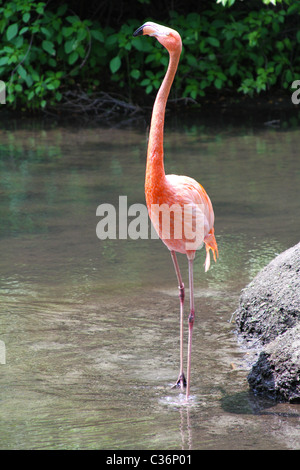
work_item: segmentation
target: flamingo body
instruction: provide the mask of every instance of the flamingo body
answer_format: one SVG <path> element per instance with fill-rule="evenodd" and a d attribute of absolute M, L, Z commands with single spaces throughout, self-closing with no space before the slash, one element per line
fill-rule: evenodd
<path fill-rule="evenodd" d="M 169 62 L 167 71 L 156 97 L 152 114 L 148 145 L 145 185 L 145 195 L 149 216 L 159 236 L 168 248 L 170 250 L 178 282 L 180 302 L 180 372 L 176 385 L 183 389 L 186 385 L 186 398 L 189 399 L 190 387 L 191 355 L 192 335 L 195 313 L 193 287 L 193 262 L 196 250 L 204 243 L 206 248 L 205 272 L 210 268 L 210 250 L 212 250 L 215 262 L 218 255 L 218 249 L 214 233 L 214 213 L 211 201 L 203 187 L 195 180 L 187 176 L 165 175 L 164 164 L 163 138 L 166 103 L 177 69 L 182 47 L 181 37 L 178 32 L 170 28 L 148 21 L 134 32 L 134 36 L 143 35 L 154 36 L 169 52 Z M 189 266 L 190 302 L 188 349 L 187 374 L 186 380 L 183 370 L 183 313 L 185 290 L 175 252 L 186 254 Z M 164 217 L 168 213 L 168 224 Z"/>
<path fill-rule="evenodd" d="M 186 176 L 178 175 L 167 175 L 161 180 L 152 180 L 152 184 L 148 184 L 146 177 L 145 192 L 147 206 L 150 218 L 158 234 L 169 250 L 185 254 L 190 258 L 194 258 L 196 250 L 200 248 L 205 243 L 207 253 L 205 265 L 205 270 L 208 270 L 210 263 L 210 256 L 209 251 L 212 250 L 215 261 L 218 251 L 217 244 L 214 235 L 214 213 L 211 201 L 203 187 L 194 179 Z M 159 222 L 152 215 L 152 207 L 157 205 L 160 206 L 165 204 L 176 209 L 170 212 L 170 230 L 164 234 L 161 219 Z M 189 250 L 188 248 L 190 240 L 187 235 L 196 228 L 196 219 L 197 215 L 202 222 L 201 227 L 202 229 L 196 242 L 195 250 Z M 174 228 L 177 223 L 182 225 L 182 238 L 178 238 L 174 237 Z M 192 210 L 192 220 L 190 221 L 184 217 L 184 207 Z M 190 222 L 191 228 L 187 227 Z"/>

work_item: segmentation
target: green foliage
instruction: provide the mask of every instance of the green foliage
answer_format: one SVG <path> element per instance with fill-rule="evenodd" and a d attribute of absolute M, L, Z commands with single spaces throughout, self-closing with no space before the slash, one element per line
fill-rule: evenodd
<path fill-rule="evenodd" d="M 300 2 L 295 4 L 291 1 L 285 0 L 285 4 L 276 9 L 262 6 L 258 9 L 250 12 L 238 10 L 232 12 L 229 16 L 217 5 L 201 14 L 197 13 L 190 13 L 186 15 L 181 15 L 171 10 L 168 24 L 175 25 L 183 37 L 183 52 L 181 57 L 179 73 L 175 83 L 179 95 L 196 99 L 204 96 L 209 92 L 223 90 L 228 93 L 240 92 L 252 96 L 273 89 L 289 89 L 294 78 L 300 75 L 300 65 L 299 50 L 300 36 L 298 25 L 300 10 Z M 141 72 L 139 76 L 139 84 L 146 87 L 146 93 L 150 93 L 157 88 L 163 74 L 167 59 L 165 52 L 155 43 L 149 50 L 144 50 L 143 63 L 139 64 L 140 58 L 137 56 L 131 59 L 132 68 L 137 69 Z M 142 50 L 140 43 L 134 46 Z M 139 39 L 145 41 L 144 37 Z"/>
<path fill-rule="evenodd" d="M 217 0 L 217 3 L 221 3 L 224 6 L 230 6 L 234 5 L 235 1 L 236 0 Z M 266 5 L 272 4 L 272 5 L 276 6 L 276 4 L 278 4 L 282 2 L 282 0 L 262 0 L 262 2 Z"/>
<path fill-rule="evenodd" d="M 28 0 L 0 1 L 0 78 L 6 82 L 8 107 L 24 109 L 37 109 L 56 105 L 63 98 L 63 93 L 72 88 L 79 87 L 88 93 L 95 91 L 117 92 L 137 102 L 146 94 L 152 94 L 159 88 L 168 62 L 168 55 L 162 46 L 150 37 L 132 37 L 133 32 L 142 21 L 134 19 L 126 19 L 120 27 L 104 26 L 95 20 L 81 18 L 64 3 Z M 171 10 L 163 23 L 172 26 L 182 34 L 183 48 L 179 70 L 172 91 L 173 95 L 200 99 L 209 93 L 243 93 L 251 96 L 271 90 L 289 90 L 293 81 L 300 76 L 300 34 L 299 29 L 300 3 L 289 0 L 263 0 L 249 5 L 233 0 L 219 0 L 205 3 L 206 7 L 203 11 L 183 14 Z M 139 0 L 139 5 L 148 4 L 148 0 Z"/>
<path fill-rule="evenodd" d="M 16 0 L 9 2 L 0 1 L 0 34 L 2 46 L 0 52 L 0 78 L 5 80 L 7 88 L 7 103 L 13 107 L 23 107 L 29 109 L 43 108 L 47 105 L 53 105 L 61 100 L 62 96 L 61 90 L 66 89 L 74 83 L 74 76 L 79 77 L 87 58 L 95 63 L 97 59 L 97 49 L 92 47 L 95 43 L 104 41 L 104 35 L 96 29 L 93 29 L 92 22 L 88 20 L 81 21 L 78 16 L 68 14 L 67 5 L 62 4 L 54 12 L 46 9 L 46 3 L 32 0 Z"/>

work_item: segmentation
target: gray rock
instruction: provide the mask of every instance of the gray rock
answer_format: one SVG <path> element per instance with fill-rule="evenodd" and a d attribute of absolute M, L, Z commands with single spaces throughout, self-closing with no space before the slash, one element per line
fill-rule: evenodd
<path fill-rule="evenodd" d="M 270 398 L 280 401 L 287 401 L 291 403 L 300 402 L 300 324 L 290 329 L 268 344 L 260 354 L 257 362 L 253 366 L 248 378 L 248 383 L 254 392 L 265 395 Z"/>
<path fill-rule="evenodd" d="M 257 393 L 264 394 L 275 399 L 294 402 L 300 400 L 300 243 L 278 255 L 269 265 L 262 269 L 249 285 L 243 290 L 238 308 L 236 312 L 236 321 L 239 332 L 247 342 L 257 338 L 264 348 L 248 377 L 249 386 Z"/>

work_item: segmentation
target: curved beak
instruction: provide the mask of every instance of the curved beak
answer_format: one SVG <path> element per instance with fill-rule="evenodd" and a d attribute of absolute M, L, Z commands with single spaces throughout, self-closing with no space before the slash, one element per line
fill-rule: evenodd
<path fill-rule="evenodd" d="M 163 36 L 168 36 L 171 30 L 168 28 L 150 21 L 145 23 L 136 30 L 133 34 L 133 36 L 146 35 L 158 37 Z"/>
<path fill-rule="evenodd" d="M 133 34 L 134 37 L 138 36 L 143 35 L 143 31 L 144 25 L 143 25 L 139 27 Z"/>

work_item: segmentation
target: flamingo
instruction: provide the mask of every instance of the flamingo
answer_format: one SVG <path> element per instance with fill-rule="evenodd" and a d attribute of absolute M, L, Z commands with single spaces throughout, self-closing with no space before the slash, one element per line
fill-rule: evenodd
<path fill-rule="evenodd" d="M 178 379 L 174 386 L 186 391 L 186 401 L 190 396 L 192 336 L 195 317 L 193 271 L 193 264 L 196 250 L 205 244 L 206 249 L 205 272 L 210 268 L 210 250 L 212 250 L 215 263 L 218 255 L 218 248 L 214 233 L 214 213 L 211 201 L 203 187 L 195 180 L 187 176 L 165 175 L 163 145 L 164 123 L 166 104 L 177 69 L 182 47 L 181 37 L 176 30 L 151 22 L 146 22 L 134 32 L 133 36 L 147 35 L 155 37 L 169 52 L 169 62 L 167 71 L 157 94 L 153 108 L 148 143 L 145 183 L 145 194 L 148 213 L 153 225 L 159 236 L 170 251 L 178 282 L 180 305 L 180 369 Z M 185 289 L 177 259 L 176 252 L 186 254 L 188 260 L 190 305 L 190 312 L 188 318 L 188 328 L 187 375 L 185 379 L 183 364 L 183 326 Z M 165 229 L 162 217 L 158 212 L 161 207 L 169 208 L 169 225 Z M 175 236 L 176 229 L 179 235 Z"/>

